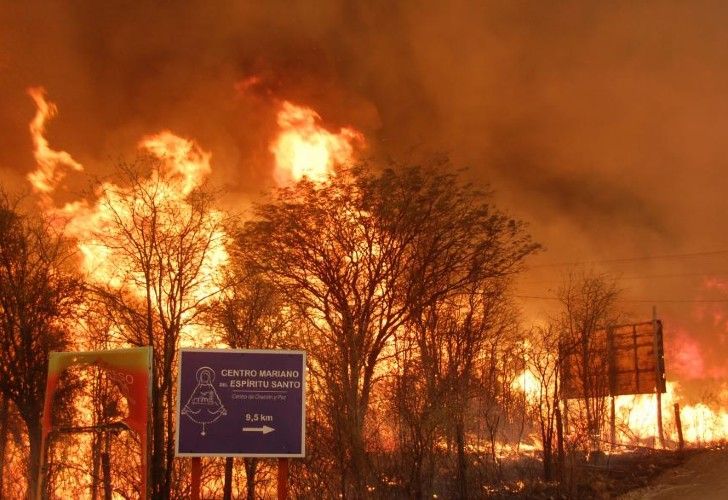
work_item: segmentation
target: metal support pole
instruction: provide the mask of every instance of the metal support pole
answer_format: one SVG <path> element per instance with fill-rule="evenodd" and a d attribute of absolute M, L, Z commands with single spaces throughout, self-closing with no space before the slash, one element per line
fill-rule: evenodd
<path fill-rule="evenodd" d="M 679 450 L 683 450 L 684 446 L 684 440 L 682 427 L 681 422 L 680 407 L 678 403 L 675 403 L 674 406 L 675 422 L 678 434 L 678 442 Z"/>
<path fill-rule="evenodd" d="M 611 448 L 614 449 L 616 442 L 616 413 L 615 396 L 612 395 L 610 398 L 610 440 Z"/>
<path fill-rule="evenodd" d="M 191 500 L 200 500 L 201 478 L 202 467 L 201 466 L 201 457 L 193 457 L 191 464 Z"/>
<path fill-rule="evenodd" d="M 278 500 L 288 500 L 289 497 L 288 492 L 289 458 L 279 458 L 278 461 L 277 488 L 277 496 Z"/>
<path fill-rule="evenodd" d="M 563 481 L 564 467 L 565 460 L 564 441 L 562 414 L 557 400 L 555 411 L 557 438 L 557 453 L 558 475 L 560 481 Z"/>
<path fill-rule="evenodd" d="M 653 333 L 654 341 L 653 346 L 655 357 L 655 382 L 656 403 L 657 417 L 657 432 L 661 448 L 665 449 L 665 442 L 663 428 L 661 401 L 661 396 L 662 386 L 661 382 L 662 374 L 660 369 L 661 363 L 659 350 L 656 306 L 653 306 Z"/>
<path fill-rule="evenodd" d="M 105 431 L 102 435 L 104 440 L 104 450 L 101 454 L 101 461 L 103 476 L 104 500 L 112 500 L 113 496 L 111 473 L 111 463 L 110 459 L 111 445 L 111 435 L 109 431 Z"/>

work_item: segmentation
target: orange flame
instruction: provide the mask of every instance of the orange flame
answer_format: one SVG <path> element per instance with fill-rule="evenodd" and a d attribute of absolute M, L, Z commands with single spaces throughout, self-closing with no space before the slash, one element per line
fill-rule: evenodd
<path fill-rule="evenodd" d="M 130 269 L 125 269 L 123 263 L 113 255 L 113 250 L 99 241 L 97 235 L 121 221 L 126 225 L 133 215 L 124 211 L 134 206 L 144 206 L 142 200 L 135 199 L 140 193 L 129 187 L 119 186 L 109 182 L 102 183 L 97 190 L 96 201 L 78 200 L 59 208 L 50 204 L 50 198 L 65 173 L 58 166 L 68 166 L 78 171 L 84 168 L 65 151 L 58 152 L 51 149 L 43 135 L 46 120 L 57 112 L 56 106 L 45 100 L 43 88 L 34 88 L 28 90 L 37 107 L 37 112 L 30 125 L 38 168 L 27 176 L 35 191 L 43 194 L 46 210 L 65 222 L 64 230 L 68 236 L 75 239 L 82 258 L 81 266 L 89 280 L 118 288 L 140 282 Z M 155 198 L 152 202 L 174 204 L 180 214 L 190 209 L 186 199 L 193 190 L 201 186 L 212 170 L 210 162 L 211 154 L 201 149 L 193 140 L 185 139 L 167 130 L 145 137 L 137 145 L 159 161 L 159 168 L 148 178 L 140 180 L 142 190 L 152 193 Z M 200 271 L 205 283 L 196 293 L 199 299 L 215 294 L 214 278 L 228 259 L 225 246 L 226 236 L 220 229 L 214 229 L 215 234 L 210 235 L 211 246 L 206 253 Z M 213 228 L 221 217 L 221 213 L 213 211 L 209 215 L 208 227 Z M 172 228 L 178 221 L 169 219 L 159 222 Z"/>
<path fill-rule="evenodd" d="M 335 166 L 353 162 L 355 145 L 363 143 L 363 137 L 361 133 L 350 127 L 341 128 L 338 133 L 332 133 L 319 125 L 320 117 L 313 109 L 296 105 L 284 100 L 277 116 L 277 123 L 281 131 L 269 147 L 275 158 L 274 178 L 280 186 L 301 180 L 305 177 L 314 182 L 323 182 L 334 173 Z"/>
<path fill-rule="evenodd" d="M 123 212 L 129 207 L 143 204 L 141 200 L 134 199 L 141 194 L 131 189 L 104 182 L 97 193 L 98 198 L 92 207 L 82 202 L 65 206 L 64 213 L 69 219 L 67 230 L 69 236 L 76 238 L 78 247 L 83 256 L 83 267 L 89 279 L 119 287 L 128 282 L 129 273 L 112 254 L 113 250 L 96 239 L 95 235 L 103 232 L 103 228 L 112 226 L 119 217 L 126 223 L 132 218 L 132 214 Z M 211 171 L 210 161 L 211 155 L 199 148 L 194 141 L 179 137 L 168 131 L 164 131 L 158 134 L 146 137 L 138 145 L 161 161 L 158 173 L 161 178 L 152 177 L 141 180 L 143 190 L 154 195 L 154 204 L 172 203 L 183 213 L 190 209 L 185 199 L 194 189 L 200 186 Z M 213 245 L 206 254 L 200 274 L 209 277 L 210 287 L 212 287 L 212 278 L 227 261 L 227 253 L 224 246 L 225 235 L 221 232 L 211 235 Z M 165 219 L 158 222 L 164 227 L 173 227 L 177 220 Z M 201 297 L 212 295 L 212 288 L 198 291 Z M 211 219 L 220 219 L 221 213 L 211 211 Z M 214 220 L 209 220 L 209 226 L 214 226 Z M 132 282 L 141 282 L 135 278 Z"/>
<path fill-rule="evenodd" d="M 65 172 L 60 167 L 67 167 L 76 171 L 83 171 L 83 166 L 75 160 L 65 151 L 57 151 L 51 148 L 45 136 L 45 127 L 47 122 L 57 114 L 57 108 L 55 104 L 46 100 L 44 87 L 33 87 L 26 91 L 34 101 L 37 108 L 36 114 L 30 123 L 29 127 L 34 149 L 33 153 L 37 164 L 37 169 L 29 173 L 27 177 L 35 192 L 46 195 L 54 191 L 65 176 Z"/>
<path fill-rule="evenodd" d="M 163 230 L 176 228 L 192 209 L 188 196 L 205 181 L 211 172 L 211 154 L 201 149 L 194 141 L 177 136 L 168 131 L 144 137 L 137 146 L 159 161 L 156 169 L 148 176 L 135 179 L 136 186 L 122 186 L 107 182 L 100 184 L 93 200 L 80 199 L 60 207 L 55 205 L 52 197 L 66 173 L 65 168 L 80 171 L 84 169 L 68 152 L 52 150 L 44 136 L 46 122 L 57 113 L 57 107 L 45 99 L 43 88 L 27 89 L 38 109 L 29 127 L 33 142 L 37 168 L 26 177 L 40 197 L 43 210 L 62 223 L 65 234 L 74 240 L 81 257 L 81 268 L 89 282 L 106 285 L 145 298 L 144 277 L 125 256 L 126 252 L 119 245 L 111 249 L 103 240 L 103 235 L 121 223 L 125 228 L 134 228 L 134 217 L 145 215 L 151 204 L 163 207 L 156 222 Z M 219 275 L 228 259 L 226 247 L 227 237 L 219 223 L 223 213 L 209 210 L 199 229 L 208 245 L 202 256 L 195 285 L 187 284 L 191 296 L 184 298 L 192 304 L 197 304 L 213 296 L 218 291 Z M 181 332 L 182 344 L 199 346 L 214 340 L 209 330 L 196 324 L 186 324 Z M 74 450 L 69 447 L 64 450 L 64 460 L 70 464 L 82 464 L 92 444 L 88 435 L 74 437 Z M 62 478 L 54 485 L 56 494 L 71 498 L 73 490 L 66 490 L 63 480 L 77 474 L 76 470 L 70 467 L 60 473 Z M 90 400 L 82 398 L 77 401 L 81 422 L 88 425 L 92 424 Z M 87 339 L 76 337 L 75 342 L 78 349 L 88 349 Z M 169 278 L 160 273 L 158 280 L 165 280 L 164 288 L 168 290 L 174 286 Z M 155 290 L 151 293 L 167 293 Z"/>
<path fill-rule="evenodd" d="M 685 442 L 692 444 L 702 444 L 728 439 L 728 412 L 723 404 L 708 405 L 704 403 L 691 404 L 681 404 L 682 399 L 679 386 L 676 382 L 667 382 L 667 392 L 662 395 L 661 402 L 664 430 L 667 439 L 676 442 L 677 438 L 677 429 L 674 414 L 674 403 L 680 404 L 681 425 Z M 618 396 L 615 401 L 616 416 L 621 435 L 619 440 L 623 442 L 653 439 L 657 432 L 657 408 L 655 395 L 639 395 L 637 396 Z M 620 427 L 619 423 L 625 424 Z"/>
<path fill-rule="evenodd" d="M 511 384 L 512 389 L 522 392 L 526 397 L 527 401 L 531 404 L 535 404 L 543 397 L 548 395 L 549 388 L 542 385 L 530 369 L 525 369 L 519 376 L 515 378 Z"/>
<path fill-rule="evenodd" d="M 146 137 L 139 142 L 139 147 L 145 149 L 155 157 L 165 162 L 167 177 L 168 181 L 178 185 L 179 194 L 185 196 L 201 185 L 212 170 L 210 163 L 211 154 L 200 149 L 193 141 L 181 138 L 166 130 L 154 135 Z"/>
<path fill-rule="evenodd" d="M 668 381 L 666 385 L 666 393 L 661 396 L 661 406 L 663 422 L 663 431 L 668 442 L 677 443 L 678 433 L 674 410 L 674 404 L 679 404 L 681 423 L 684 441 L 689 444 L 698 445 L 721 441 L 728 439 L 728 389 L 719 395 L 719 400 L 714 404 L 699 403 L 695 404 L 685 404 L 680 393 L 679 383 Z M 625 444 L 635 444 L 643 441 L 651 445 L 657 443 L 657 407 L 655 394 L 620 396 L 615 397 L 615 418 L 617 434 L 617 442 Z M 542 387 L 537 377 L 529 370 L 525 370 L 513 381 L 512 388 L 523 393 L 530 405 L 538 404 L 543 393 L 550 394 L 550 390 Z"/>

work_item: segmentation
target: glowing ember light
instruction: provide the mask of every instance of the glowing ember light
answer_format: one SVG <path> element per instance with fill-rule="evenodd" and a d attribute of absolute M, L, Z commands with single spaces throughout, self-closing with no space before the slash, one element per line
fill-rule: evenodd
<path fill-rule="evenodd" d="M 76 171 L 83 171 L 83 166 L 72 158 L 70 154 L 64 151 L 57 151 L 51 148 L 45 136 L 45 127 L 47 122 L 57 114 L 57 108 L 55 104 L 45 99 L 45 89 L 41 87 L 36 87 L 26 90 L 35 103 L 37 108 L 36 114 L 30 123 L 29 127 L 34 149 L 33 153 L 37 164 L 37 169 L 28 174 L 28 179 L 35 192 L 47 195 L 55 190 L 60 182 L 65 176 L 65 172 L 61 167 L 67 167 Z"/>
<path fill-rule="evenodd" d="M 334 173 L 335 166 L 353 162 L 355 145 L 363 143 L 363 137 L 361 133 L 352 128 L 346 127 L 340 129 L 338 133 L 332 133 L 319 125 L 320 117 L 314 110 L 284 101 L 277 115 L 277 123 L 281 131 L 269 147 L 275 158 L 275 180 L 280 185 L 286 185 L 300 180 L 305 177 L 314 182 L 323 182 Z"/>

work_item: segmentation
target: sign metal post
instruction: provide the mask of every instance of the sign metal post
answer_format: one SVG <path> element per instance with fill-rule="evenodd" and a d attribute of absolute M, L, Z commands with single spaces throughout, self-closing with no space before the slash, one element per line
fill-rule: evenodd
<path fill-rule="evenodd" d="M 201 478 L 201 457 L 192 457 L 191 464 L 191 500 L 200 500 Z"/>
<path fill-rule="evenodd" d="M 305 457 L 305 381 L 306 357 L 304 351 L 266 350 L 196 349 L 189 348 L 180 350 L 180 365 L 178 382 L 176 456 L 192 458 L 193 499 L 199 498 L 201 469 L 200 456 L 278 458 L 278 499 L 288 499 L 289 457 Z"/>
<path fill-rule="evenodd" d="M 277 496 L 278 500 L 288 500 L 288 476 L 289 472 L 288 468 L 289 464 L 289 458 L 278 458 L 277 485 Z"/>

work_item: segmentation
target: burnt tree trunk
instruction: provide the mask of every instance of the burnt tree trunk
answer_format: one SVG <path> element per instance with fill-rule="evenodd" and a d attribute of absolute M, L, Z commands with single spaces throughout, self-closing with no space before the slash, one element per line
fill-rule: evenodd
<path fill-rule="evenodd" d="M 110 452 L 111 454 L 111 435 L 108 431 L 104 433 L 104 450 L 101 456 L 101 463 L 103 474 L 104 500 L 112 500 L 113 492 L 112 486 Z"/>
<path fill-rule="evenodd" d="M 254 458 L 244 458 L 244 464 L 246 475 L 246 500 L 255 500 L 255 479 L 258 462 L 258 459 Z"/>
<path fill-rule="evenodd" d="M 99 491 L 99 481 L 100 475 L 99 471 L 101 467 L 101 457 L 100 453 L 101 447 L 101 431 L 95 431 L 93 435 L 93 443 L 91 452 L 92 456 L 92 475 L 91 496 L 92 500 L 97 500 Z"/>
<path fill-rule="evenodd" d="M 544 481 L 548 482 L 553 479 L 553 458 L 552 445 L 550 438 L 548 441 L 543 443 L 543 463 Z"/>
<path fill-rule="evenodd" d="M 40 420 L 38 419 L 27 419 L 26 423 L 28 431 L 29 443 L 30 446 L 26 477 L 28 478 L 28 499 L 33 500 L 37 499 L 38 488 L 43 486 L 38 484 L 38 482 L 42 452 L 41 435 L 42 434 Z"/>
<path fill-rule="evenodd" d="M 562 414 L 560 409 L 558 399 L 556 402 L 555 414 L 557 438 L 557 459 L 559 480 L 563 482 L 565 456 L 563 438 L 563 427 Z"/>
<path fill-rule="evenodd" d="M 458 492 L 458 498 L 462 500 L 467 499 L 467 458 L 465 452 L 465 428 L 462 414 L 457 416 L 457 421 L 455 427 L 455 436 L 457 452 L 457 470 Z"/>
<path fill-rule="evenodd" d="M 4 470 L 6 446 L 8 433 L 9 407 L 8 400 L 4 397 L 0 395 L 0 498 L 4 498 L 3 494 L 4 480 Z"/>
<path fill-rule="evenodd" d="M 166 395 L 166 413 L 165 417 L 166 433 L 166 439 L 165 476 L 164 481 L 165 495 L 165 499 L 171 498 L 172 481 L 174 454 L 174 417 L 173 393 L 174 387 L 172 383 L 168 381 Z M 167 370 L 165 375 L 168 379 L 172 377 L 172 369 L 171 364 L 167 366 Z"/>
<path fill-rule="evenodd" d="M 153 443 L 151 473 L 150 481 L 152 482 L 152 498 L 155 500 L 165 500 L 164 478 L 165 474 L 164 461 L 165 457 L 164 442 L 164 415 L 161 392 L 157 384 L 158 378 L 155 373 L 155 381 L 153 389 L 152 407 L 153 415 Z"/>
<path fill-rule="evenodd" d="M 223 496 L 223 500 L 232 500 L 232 486 L 234 459 L 233 457 L 226 457 L 225 461 L 224 472 Z"/>

